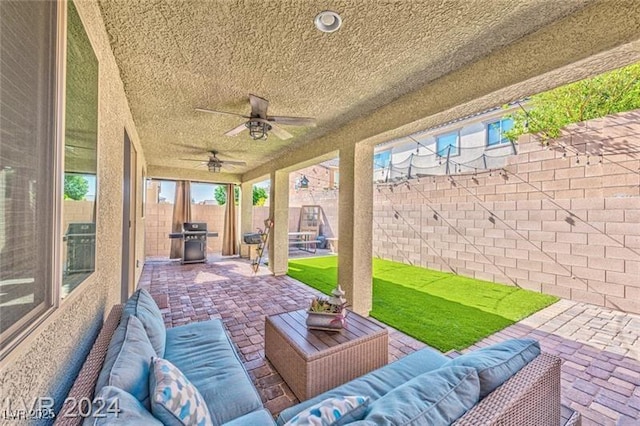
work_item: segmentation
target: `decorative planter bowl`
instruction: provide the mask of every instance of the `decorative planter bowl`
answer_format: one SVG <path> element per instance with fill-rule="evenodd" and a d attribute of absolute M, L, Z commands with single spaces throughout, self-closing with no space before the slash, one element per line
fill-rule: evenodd
<path fill-rule="evenodd" d="M 306 324 L 308 329 L 314 329 L 330 331 L 338 331 L 342 329 L 346 318 L 346 310 L 341 313 L 333 313 L 319 312 L 307 311 L 307 315 Z"/>

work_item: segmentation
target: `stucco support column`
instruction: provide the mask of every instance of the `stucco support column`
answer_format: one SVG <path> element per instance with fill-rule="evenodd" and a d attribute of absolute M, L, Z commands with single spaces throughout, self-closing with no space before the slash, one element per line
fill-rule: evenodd
<path fill-rule="evenodd" d="M 340 149 L 339 168 L 340 177 L 339 194 L 339 239 L 338 262 L 338 280 L 346 294 L 347 300 L 353 310 L 359 314 L 367 316 L 372 308 L 372 234 L 373 212 L 373 146 L 367 146 L 358 143 L 355 147 Z"/>
<path fill-rule="evenodd" d="M 269 268 L 273 274 L 277 276 L 286 274 L 288 269 L 288 239 L 289 193 L 289 173 L 284 171 L 275 171 L 270 174 L 271 181 L 269 203 L 270 218 L 274 219 L 274 224 L 270 234 L 268 251 L 269 255 Z"/>
<path fill-rule="evenodd" d="M 240 238 L 242 244 L 242 235 L 246 233 L 254 232 L 253 225 L 253 184 L 248 182 L 240 184 L 241 190 L 241 195 L 240 206 L 241 210 L 240 215 Z"/>

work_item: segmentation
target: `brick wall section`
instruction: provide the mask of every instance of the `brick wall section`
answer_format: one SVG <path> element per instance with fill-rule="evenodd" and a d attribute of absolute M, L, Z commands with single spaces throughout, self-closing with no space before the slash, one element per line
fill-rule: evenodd
<path fill-rule="evenodd" d="M 150 203 L 146 205 L 145 228 L 145 255 L 148 257 L 168 257 L 170 249 L 170 240 L 167 235 L 171 232 L 171 227 L 173 211 L 173 204 L 164 204 Z M 207 239 L 207 249 L 208 253 L 217 253 L 221 252 L 224 224 L 224 217 L 225 207 L 214 205 L 192 205 L 192 221 L 197 222 L 206 222 L 208 226 L 208 230 L 218 232 L 219 236 L 214 238 L 212 237 Z"/>
<path fill-rule="evenodd" d="M 289 201 L 290 209 L 290 228 L 293 224 L 292 232 L 298 230 L 299 215 L 300 207 L 306 205 L 318 205 L 322 206 L 323 216 L 322 234 L 328 237 L 338 237 L 338 191 L 332 177 L 333 169 L 324 167 L 320 165 L 316 165 L 291 173 L 290 178 L 290 197 Z M 308 189 L 303 189 L 295 190 L 294 185 L 296 179 L 302 175 L 306 176 L 309 181 L 309 185 Z"/>
<path fill-rule="evenodd" d="M 571 134 L 558 140 L 553 148 L 544 149 L 537 140 L 525 135 L 519 142 L 519 154 L 510 158 L 505 170 L 472 174 L 414 179 L 394 187 L 382 187 L 374 191 L 374 256 L 445 271 L 455 270 L 458 274 L 513 285 L 578 301 L 591 303 L 640 314 L 640 161 L 636 153 L 640 148 L 640 110 L 572 126 L 566 130 Z M 565 158 L 557 144 L 571 145 Z M 600 164 L 602 150 L 606 154 Z"/>
<path fill-rule="evenodd" d="M 323 213 L 323 219 L 322 234 L 328 237 L 338 237 L 338 191 L 334 188 L 329 188 L 333 183 L 330 177 L 331 170 L 319 165 L 315 165 L 290 173 L 290 180 L 289 203 L 289 232 L 298 231 L 300 214 L 301 207 L 307 205 L 321 205 Z M 253 224 L 253 229 L 264 228 L 264 220 L 268 217 L 269 211 L 268 206 L 261 206 L 259 207 L 254 207 Z M 295 182 L 304 175 L 309 181 L 309 188 L 295 190 Z"/>
<path fill-rule="evenodd" d="M 269 216 L 269 206 L 254 206 L 253 211 L 253 226 L 252 228 L 253 232 L 257 232 L 258 229 L 263 230 L 265 226 L 264 222 Z M 288 228 L 289 232 L 294 232 L 298 230 L 299 217 L 300 213 L 300 207 L 289 207 L 289 215 Z"/>

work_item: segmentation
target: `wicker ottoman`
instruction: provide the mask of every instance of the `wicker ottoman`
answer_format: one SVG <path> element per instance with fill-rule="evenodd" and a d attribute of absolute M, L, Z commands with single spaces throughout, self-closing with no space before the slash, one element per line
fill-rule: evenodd
<path fill-rule="evenodd" d="M 305 400 L 378 368 L 388 363 L 388 332 L 386 328 L 350 311 L 347 317 L 347 328 L 334 332 L 306 329 L 306 310 L 300 310 L 267 317 L 265 323 L 265 355 L 300 401 Z"/>

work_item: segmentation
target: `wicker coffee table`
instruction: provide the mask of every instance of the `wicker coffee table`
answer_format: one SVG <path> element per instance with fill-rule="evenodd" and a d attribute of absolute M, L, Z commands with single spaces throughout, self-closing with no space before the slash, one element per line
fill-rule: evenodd
<path fill-rule="evenodd" d="M 339 331 L 307 330 L 306 325 L 306 310 L 300 310 L 266 317 L 265 328 L 265 355 L 301 402 L 323 392 L 369 372 L 388 363 L 388 332 L 386 328 L 353 312 L 348 312 L 346 323 L 347 327 Z"/>

